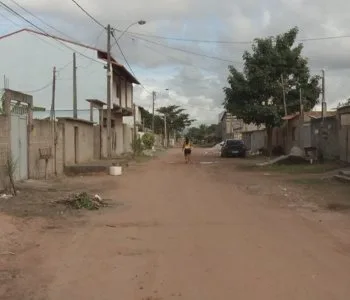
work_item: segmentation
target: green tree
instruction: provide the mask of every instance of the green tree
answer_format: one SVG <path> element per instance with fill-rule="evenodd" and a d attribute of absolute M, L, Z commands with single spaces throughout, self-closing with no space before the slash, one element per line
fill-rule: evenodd
<path fill-rule="evenodd" d="M 146 110 L 144 108 L 140 107 L 141 115 L 141 117 L 144 123 L 145 128 L 151 129 L 152 127 L 152 114 Z M 154 116 L 155 132 L 156 134 L 160 134 L 163 132 L 164 126 L 164 122 L 162 118 L 158 115 L 157 114 Z"/>
<path fill-rule="evenodd" d="M 265 125 L 267 129 L 268 139 L 268 148 L 271 153 L 272 132 L 272 128 L 281 125 L 284 108 L 282 83 L 283 83 L 286 97 L 287 110 L 289 114 L 299 111 L 300 106 L 299 99 L 299 89 L 301 89 L 304 108 L 306 110 L 311 110 L 318 102 L 319 95 L 321 91 L 319 84 L 319 76 L 311 76 L 309 71 L 307 59 L 302 56 L 303 44 L 295 45 L 296 38 L 298 33 L 298 28 L 296 27 L 283 34 L 278 35 L 274 38 L 272 37 L 255 39 L 252 48 L 252 52 L 245 51 L 243 56 L 244 64 L 243 72 L 238 71 L 235 67 L 229 65 L 228 87 L 224 87 L 225 97 L 224 107 L 231 113 L 241 119 L 246 123 L 253 123 L 257 125 Z"/>
<path fill-rule="evenodd" d="M 152 146 L 153 148 L 155 142 L 155 138 L 154 134 L 150 133 L 145 133 L 142 137 L 142 141 L 146 149 L 152 149 Z"/>
<path fill-rule="evenodd" d="M 338 108 L 339 108 L 350 105 L 350 98 L 348 98 L 348 99 L 344 101 L 339 103 L 337 107 Z"/>
<path fill-rule="evenodd" d="M 167 130 L 168 134 L 167 139 L 169 140 L 170 133 L 171 134 L 177 134 L 181 133 L 184 129 L 190 126 L 195 120 L 191 119 L 189 115 L 190 114 L 184 113 L 185 109 L 184 109 L 177 105 L 169 105 L 171 106 L 162 107 L 158 109 L 157 108 L 157 112 L 161 114 L 163 116 L 161 117 L 166 116 L 167 124 Z M 164 125 L 164 120 L 163 123 Z"/>
<path fill-rule="evenodd" d="M 193 127 L 189 128 L 188 133 L 189 134 L 187 134 L 194 143 L 203 143 L 201 142 L 207 143 L 211 143 L 216 142 L 217 139 L 218 141 L 217 134 L 217 129 L 218 125 L 217 124 L 205 125 L 207 124 L 202 124 L 198 127 Z"/>

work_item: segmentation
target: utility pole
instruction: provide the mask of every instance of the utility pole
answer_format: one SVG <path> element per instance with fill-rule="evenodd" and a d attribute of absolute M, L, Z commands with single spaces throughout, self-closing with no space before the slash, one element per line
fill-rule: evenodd
<path fill-rule="evenodd" d="M 56 67 L 53 67 L 53 71 L 52 88 L 52 96 L 51 109 L 50 116 L 51 120 L 55 120 L 55 97 L 56 75 Z"/>
<path fill-rule="evenodd" d="M 152 93 L 152 132 L 154 133 L 155 128 L 154 127 L 154 113 L 155 105 L 156 93 L 154 90 Z"/>
<path fill-rule="evenodd" d="M 323 162 L 324 156 L 324 145 L 323 136 L 325 131 L 324 128 L 324 120 L 326 113 L 327 108 L 326 107 L 326 103 L 325 90 L 326 92 L 325 83 L 325 71 L 326 70 L 322 69 L 322 120 L 319 132 L 318 143 L 318 154 L 317 152 L 318 160 L 321 162 Z"/>
<path fill-rule="evenodd" d="M 165 138 L 164 143 L 165 148 L 169 147 L 168 146 L 168 141 L 167 126 L 167 118 L 165 114 L 164 117 L 164 134 Z"/>
<path fill-rule="evenodd" d="M 326 113 L 326 108 L 327 110 L 326 106 L 325 91 L 325 71 L 323 68 L 322 73 L 322 121 L 323 123 Z"/>
<path fill-rule="evenodd" d="M 303 130 L 304 118 L 303 107 L 302 94 L 302 90 L 303 89 L 299 88 L 299 97 L 300 107 L 299 124 L 299 146 L 301 149 L 303 145 L 302 144 L 303 136 L 302 134 Z"/>
<path fill-rule="evenodd" d="M 111 134 L 111 75 L 112 77 L 111 70 L 111 27 L 108 23 L 107 30 L 107 158 L 111 159 L 112 155 Z"/>
<path fill-rule="evenodd" d="M 285 89 L 283 76 L 281 73 L 281 81 L 283 93 L 283 100 L 284 108 L 285 116 L 287 116 L 287 109 L 286 100 Z"/>
<path fill-rule="evenodd" d="M 53 126 L 53 141 L 54 149 L 53 153 L 54 159 L 54 170 L 56 177 L 57 175 L 57 136 L 55 110 L 55 103 L 56 83 L 56 67 L 54 67 L 53 70 L 52 92 L 51 114 L 51 118 Z"/>
<path fill-rule="evenodd" d="M 73 53 L 73 118 L 76 119 L 78 118 L 77 113 L 77 77 L 76 72 L 77 68 L 76 63 L 76 53 Z"/>
<path fill-rule="evenodd" d="M 136 106 L 133 102 L 133 138 L 135 144 L 137 139 L 136 123 Z"/>

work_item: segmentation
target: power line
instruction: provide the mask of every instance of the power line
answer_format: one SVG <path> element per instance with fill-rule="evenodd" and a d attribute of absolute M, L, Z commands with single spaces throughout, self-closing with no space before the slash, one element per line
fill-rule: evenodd
<path fill-rule="evenodd" d="M 189 39 L 176 37 L 172 37 L 157 35 L 148 34 L 132 32 L 128 32 L 127 34 L 152 38 L 168 40 L 177 41 L 196 43 L 222 44 L 240 44 L 242 45 L 251 44 L 255 41 L 236 41 L 220 40 L 216 40 L 194 39 Z M 314 37 L 315 38 L 303 38 L 296 40 L 299 42 L 317 41 L 328 40 L 347 38 L 350 38 L 350 35 L 340 35 L 338 36 Z"/>
<path fill-rule="evenodd" d="M 119 43 L 113 33 L 112 36 L 114 39 L 118 48 L 122 55 L 131 72 L 134 76 L 135 78 L 137 77 L 134 72 L 128 61 L 123 52 L 123 51 L 120 46 Z M 146 92 L 147 92 L 151 94 L 153 92 L 148 91 L 141 82 L 140 85 Z"/>
<path fill-rule="evenodd" d="M 49 34 L 38 26 L 24 17 L 19 13 L 14 10 L 2 1 L 0 1 L 0 4 L 7 10 L 11 13 L 20 18 L 34 27 L 44 34 L 46 36 L 55 40 L 60 43 L 65 47 L 71 50 L 72 51 L 77 53 L 86 58 L 94 61 L 100 64 L 104 64 L 103 63 L 86 55 L 79 51 L 75 49 L 74 49 L 66 44 L 58 38 L 53 36 Z"/>
<path fill-rule="evenodd" d="M 192 55 L 199 56 L 204 56 L 208 58 L 211 58 L 216 60 L 218 57 L 214 57 L 206 55 L 206 54 L 190 51 L 183 49 L 177 48 L 160 43 L 155 42 L 140 38 L 134 37 L 137 39 L 139 39 L 159 46 L 164 47 L 178 51 L 184 52 Z M 180 59 L 169 55 L 163 52 L 158 51 L 155 49 L 146 45 L 142 45 L 145 47 L 151 50 L 167 57 L 169 57 L 180 62 L 182 62 L 187 65 L 191 65 L 197 68 L 205 70 L 210 71 L 210 70 L 196 65 Z M 304 68 L 294 67 L 288 67 L 283 64 L 271 64 L 268 66 L 273 67 L 284 68 L 288 70 L 293 69 L 302 69 Z M 231 63 L 238 64 L 242 66 L 244 65 L 244 61 L 231 61 L 224 59 L 219 59 L 220 61 L 224 60 L 225 62 L 227 61 Z M 309 68 L 310 71 L 320 71 L 317 69 L 313 69 Z M 259 66 L 264 67 L 267 65 L 256 65 Z"/>
<path fill-rule="evenodd" d="M 171 49 L 182 52 L 190 54 L 204 57 L 215 60 L 232 63 L 236 63 L 235 61 L 223 58 L 218 57 L 216 56 L 212 56 L 202 53 L 193 52 L 193 51 L 180 48 L 174 47 L 157 42 L 134 36 L 131 33 L 130 35 L 137 39 L 153 44 L 166 48 Z"/>
<path fill-rule="evenodd" d="M 14 0 L 9 0 L 13 3 L 18 7 L 22 9 L 24 11 L 29 14 L 33 17 L 35 18 L 50 28 L 68 38 L 74 40 L 74 39 L 60 30 L 51 25 L 45 21 L 41 18 L 35 15 L 27 9 L 21 5 L 16 1 Z"/>
<path fill-rule="evenodd" d="M 85 9 L 75 0 L 70 0 L 77 6 L 89 17 L 97 24 L 103 28 L 105 29 L 105 26 L 94 17 Z"/>

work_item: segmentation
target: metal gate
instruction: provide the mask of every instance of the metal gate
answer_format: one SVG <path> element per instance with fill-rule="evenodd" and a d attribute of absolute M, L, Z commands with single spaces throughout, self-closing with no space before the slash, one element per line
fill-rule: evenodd
<path fill-rule="evenodd" d="M 11 117 L 11 149 L 12 159 L 15 164 L 16 168 L 14 175 L 14 180 L 24 180 L 28 179 L 28 152 L 27 145 L 28 147 L 27 140 L 27 115 L 17 115 L 13 114 Z"/>

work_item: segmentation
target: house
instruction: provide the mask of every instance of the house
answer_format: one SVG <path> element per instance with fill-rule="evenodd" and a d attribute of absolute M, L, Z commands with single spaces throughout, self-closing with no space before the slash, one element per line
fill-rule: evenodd
<path fill-rule="evenodd" d="M 3 58 L 1 65 L 1 73 L 6 74 L 11 88 L 33 96 L 36 105 L 51 108 L 53 67 L 56 67 L 55 102 L 55 108 L 71 110 L 73 106 L 73 52 L 76 52 L 77 96 L 78 108 L 89 108 L 86 99 L 106 99 L 107 95 L 106 84 L 106 70 L 107 52 L 97 48 L 43 33 L 29 29 L 23 29 L 0 37 L 0 53 Z M 123 117 L 132 116 L 133 98 L 133 84 L 139 84 L 137 79 L 122 65 L 112 58 L 111 97 L 113 119 L 112 124 L 112 134 L 115 138 L 116 143 L 112 155 L 119 155 L 125 150 L 124 143 Z M 108 123 L 104 122 L 102 126 L 106 127 Z"/>
<path fill-rule="evenodd" d="M 312 147 L 311 128 L 311 120 L 323 117 L 321 111 L 310 111 L 303 113 L 303 117 L 300 117 L 300 113 L 291 114 L 286 116 L 282 118 L 285 122 L 282 128 L 283 132 L 284 140 L 284 150 L 288 154 L 292 147 L 297 146 L 303 149 L 306 148 Z M 326 117 L 335 116 L 337 112 L 329 111 L 326 113 Z"/>
<path fill-rule="evenodd" d="M 243 127 L 243 121 L 238 119 L 227 111 L 225 111 L 219 115 L 219 124 L 221 135 L 220 133 L 221 137 L 222 140 L 231 139 L 241 139 L 241 131 Z"/>

